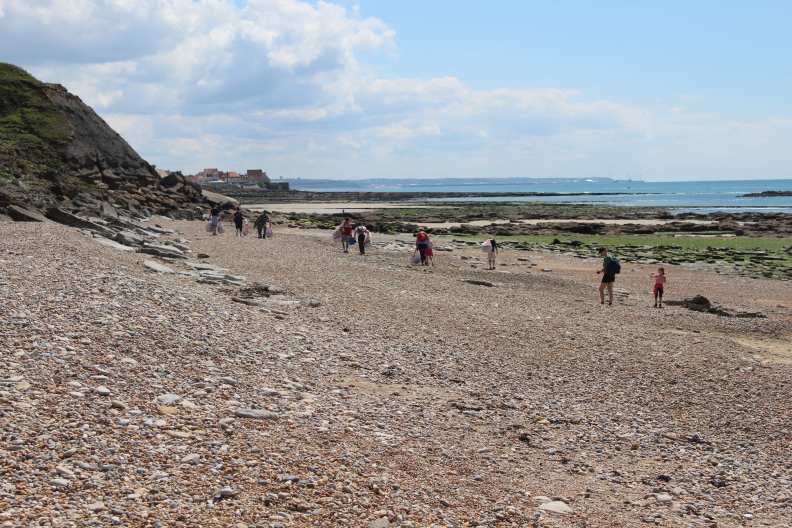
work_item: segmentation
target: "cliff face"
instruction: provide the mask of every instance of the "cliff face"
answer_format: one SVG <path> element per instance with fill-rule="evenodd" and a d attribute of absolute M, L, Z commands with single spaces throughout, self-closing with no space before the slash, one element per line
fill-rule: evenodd
<path fill-rule="evenodd" d="M 123 210 L 132 216 L 145 216 L 155 213 L 189 218 L 199 212 L 203 201 L 200 189 L 177 173 L 161 180 L 154 167 L 141 158 L 122 137 L 111 128 L 88 106 L 60 85 L 42 83 L 18 67 L 0 63 L 0 212 L 6 212 L 11 205 L 44 211 L 57 207 L 86 215 L 109 216 Z"/>

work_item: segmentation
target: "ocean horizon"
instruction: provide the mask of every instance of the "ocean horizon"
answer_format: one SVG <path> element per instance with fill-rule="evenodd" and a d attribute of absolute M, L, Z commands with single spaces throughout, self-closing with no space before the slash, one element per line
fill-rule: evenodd
<path fill-rule="evenodd" d="M 792 196 L 764 197 L 744 197 L 745 194 L 766 191 L 792 191 L 792 179 L 652 182 L 639 180 L 591 179 L 530 179 L 526 178 L 468 179 L 404 179 L 378 180 L 288 180 L 294 190 L 333 192 L 419 192 L 514 193 L 525 192 L 577 194 L 570 196 L 481 197 L 447 198 L 436 198 L 440 201 L 462 201 L 581 203 L 596 203 L 606 205 L 668 207 L 678 210 L 695 209 L 701 211 L 734 210 L 792 213 Z M 592 193 L 630 193 L 601 196 Z"/>

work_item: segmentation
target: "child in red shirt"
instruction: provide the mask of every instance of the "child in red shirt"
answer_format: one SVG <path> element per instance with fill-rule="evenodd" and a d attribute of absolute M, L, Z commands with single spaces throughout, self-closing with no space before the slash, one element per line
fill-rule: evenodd
<path fill-rule="evenodd" d="M 662 300 L 664 291 L 664 287 L 667 282 L 667 280 L 664 269 L 663 267 L 659 267 L 656 274 L 650 275 L 655 279 L 655 283 L 653 287 L 654 303 L 654 308 L 662 308 Z"/>

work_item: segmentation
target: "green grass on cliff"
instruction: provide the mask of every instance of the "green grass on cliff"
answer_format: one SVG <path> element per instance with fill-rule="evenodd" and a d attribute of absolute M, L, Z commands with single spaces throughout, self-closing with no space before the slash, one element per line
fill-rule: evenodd
<path fill-rule="evenodd" d="M 46 95 L 45 85 L 20 68 L 10 64 L 0 63 L 0 163 L 0 184 L 14 177 L 21 177 L 40 174 L 55 170 L 59 167 L 61 158 L 58 151 L 69 141 L 70 132 L 69 125 L 64 117 Z"/>

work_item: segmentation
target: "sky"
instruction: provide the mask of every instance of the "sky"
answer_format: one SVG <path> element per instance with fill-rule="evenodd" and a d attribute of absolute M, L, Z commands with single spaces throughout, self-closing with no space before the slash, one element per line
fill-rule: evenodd
<path fill-rule="evenodd" d="M 274 178 L 581 177 L 633 178 L 653 181 L 792 178 L 792 9 L 786 1 L 610 1 L 336 0 L 328 3 L 293 0 L 0 0 L 0 60 L 20 65 L 44 81 L 61 83 L 88 103 L 146 159 L 161 168 L 193 173 L 205 167 L 239 170 L 262 167 Z"/>

